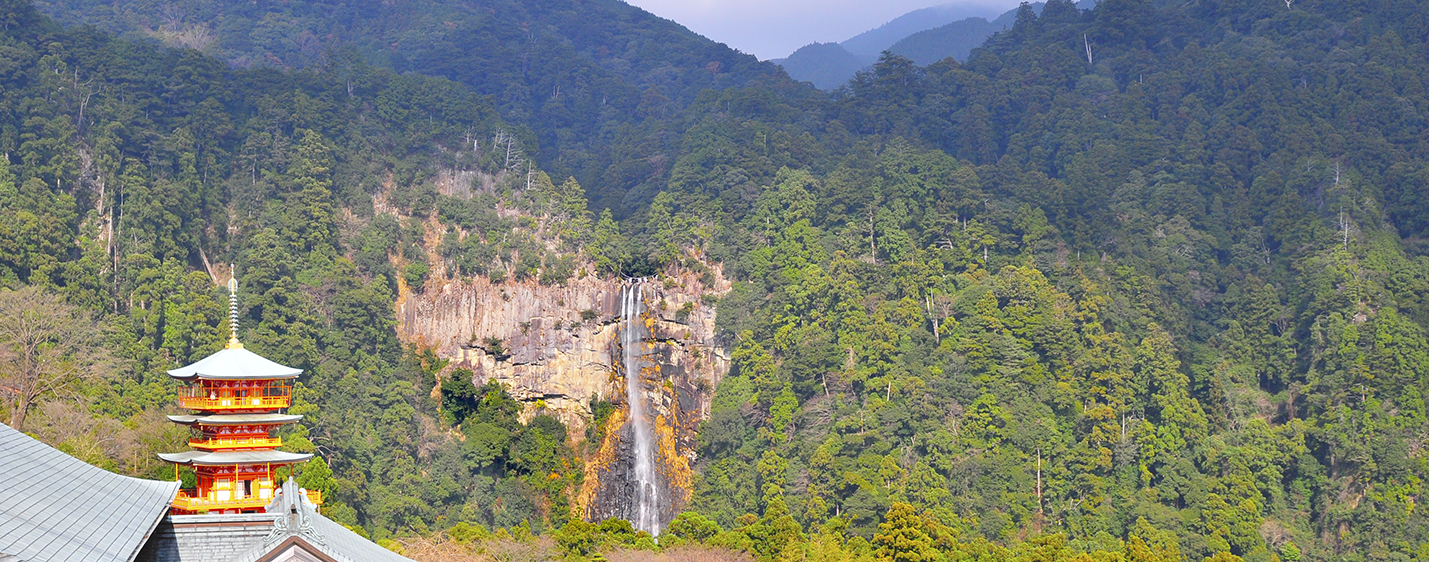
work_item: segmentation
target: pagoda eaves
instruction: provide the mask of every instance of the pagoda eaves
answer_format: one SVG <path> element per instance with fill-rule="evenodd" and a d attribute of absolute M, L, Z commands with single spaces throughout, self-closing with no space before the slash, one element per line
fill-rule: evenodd
<path fill-rule="evenodd" d="M 301 374 L 302 370 L 278 364 L 240 346 L 232 347 L 232 342 L 229 348 L 224 349 L 190 365 L 166 372 L 172 377 L 183 380 L 205 379 L 210 380 L 275 380 L 296 378 Z"/>
<path fill-rule="evenodd" d="M 160 453 L 159 457 L 170 463 L 200 466 L 226 466 L 242 464 L 291 464 L 311 460 L 313 454 L 303 454 L 272 450 L 248 450 L 225 452 L 190 451 L 178 453 Z"/>
<path fill-rule="evenodd" d="M 169 420 L 175 423 L 190 425 L 194 424 L 211 425 L 239 425 L 262 424 L 284 424 L 296 422 L 302 419 L 303 415 L 283 414 L 268 414 L 221 414 L 205 415 L 201 414 L 171 415 L 167 416 Z"/>

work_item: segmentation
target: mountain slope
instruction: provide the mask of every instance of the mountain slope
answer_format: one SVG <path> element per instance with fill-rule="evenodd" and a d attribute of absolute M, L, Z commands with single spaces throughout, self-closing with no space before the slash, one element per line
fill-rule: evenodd
<path fill-rule="evenodd" d="M 883 25 L 837 44 L 808 44 L 786 58 L 769 61 L 779 65 L 795 80 L 809 82 L 821 90 L 833 90 L 847 82 L 854 74 L 875 62 L 880 53 L 891 48 L 905 37 L 954 22 L 966 21 L 970 32 L 981 33 L 983 29 L 970 22 L 981 21 L 986 28 L 987 22 L 980 16 L 996 10 L 991 8 L 951 4 L 915 10 L 903 15 Z M 920 46 L 914 47 L 926 51 L 942 50 L 941 46 Z M 992 32 L 977 36 L 974 46 Z M 973 41 L 972 37 L 958 41 L 959 45 Z M 941 35 L 934 40 L 944 40 Z"/>
<path fill-rule="evenodd" d="M 0 284 L 44 286 L 118 326 L 111 348 L 136 366 L 78 397 L 48 396 L 35 428 L 126 470 L 148 470 L 106 433 L 159 417 L 171 395 L 160 369 L 217 345 L 227 327 L 206 264 L 238 264 L 249 345 L 308 369 L 293 410 L 309 416 L 288 443 L 319 448 L 335 459 L 331 475 L 304 472 L 377 537 L 448 534 L 464 543 L 494 527 L 504 554 L 533 534 L 554 534 L 541 557 L 587 560 L 621 546 L 670 551 L 698 543 L 742 550 L 761 562 L 780 560 L 1207 560 L 1420 560 L 1429 549 L 1429 516 L 1419 503 L 1429 471 L 1429 247 L 1429 13 L 1422 0 L 1177 1 L 1109 0 L 1086 12 L 1063 0 L 1017 12 L 1013 25 L 959 61 L 920 66 L 896 53 L 883 57 L 837 96 L 817 96 L 778 80 L 701 94 L 673 118 L 617 114 L 607 123 L 650 197 L 623 220 L 588 215 L 579 184 L 553 182 L 526 163 L 487 100 L 452 82 L 344 63 L 293 72 L 235 69 L 196 54 L 113 41 L 87 29 L 60 30 L 5 0 L 0 36 L 0 262 Z M 730 364 L 711 400 L 678 405 L 703 417 L 695 455 L 673 458 L 692 501 L 657 543 L 616 520 L 595 524 L 570 518 L 582 450 L 553 415 L 524 419 L 511 391 L 450 372 L 429 349 L 404 354 L 393 332 L 395 296 L 416 288 L 438 298 L 472 296 L 490 307 L 529 307 L 538 286 L 558 310 L 515 315 L 500 331 L 444 326 L 441 338 L 503 374 L 531 367 L 525 357 L 597 331 L 615 309 L 562 300 L 562 281 L 585 278 L 608 297 L 628 274 L 687 297 L 649 304 L 671 331 L 648 342 L 668 346 L 699 337 L 700 368 Z M 587 442 L 611 442 L 620 407 L 595 396 Z M 654 366 L 641 376 L 675 405 L 690 379 Z M 649 141 L 670 157 L 660 173 L 638 148 Z M 720 271 L 734 284 L 692 300 Z M 552 397 L 563 408 L 582 401 L 575 389 Z M 73 419 L 101 419 L 76 438 Z M 713 304 L 715 338 L 703 332 Z"/>
<path fill-rule="evenodd" d="M 62 23 L 87 23 L 131 38 L 154 38 L 174 46 L 197 48 L 238 66 L 274 65 L 293 69 L 324 62 L 329 55 L 351 49 L 374 61 L 385 61 L 400 72 L 420 67 L 424 73 L 463 81 L 499 98 L 512 83 L 533 75 L 599 68 L 606 79 L 616 78 L 636 88 L 657 87 L 675 100 L 686 104 L 699 89 L 737 84 L 770 70 L 752 58 L 702 37 L 677 24 L 616 0 L 566 0 L 535 5 L 511 0 L 427 0 L 420 2 L 374 2 L 227 3 L 210 0 L 182 0 L 177 2 L 101 0 L 49 0 L 36 3 L 39 9 Z M 578 60 L 551 60 L 554 55 Z M 653 76 L 651 70 L 668 68 Z"/>
<path fill-rule="evenodd" d="M 839 44 L 843 49 L 832 49 L 827 45 L 813 44 L 800 49 L 786 59 L 771 61 L 781 65 L 792 78 L 813 83 L 820 90 L 833 90 L 847 82 L 858 71 L 868 68 L 884 50 L 906 57 L 921 65 L 928 65 L 949 57 L 962 61 L 989 37 L 1012 26 L 1017 10 L 1010 10 L 989 21 L 981 17 L 969 17 L 939 25 L 948 14 L 965 13 L 971 9 L 960 10 L 947 6 L 914 11 L 884 26 Z M 1088 10 L 1095 8 L 1096 0 L 1084 0 L 1076 5 L 1079 9 Z M 1029 4 L 1035 13 L 1040 13 L 1044 2 Z M 874 45 L 884 45 L 875 51 L 868 51 Z"/>
<path fill-rule="evenodd" d="M 961 61 L 965 60 L 970 52 L 995 33 L 1010 28 L 1012 21 L 1011 12 L 990 22 L 981 18 L 971 18 L 913 34 L 902 39 L 890 48 L 889 51 L 908 58 L 920 65 L 925 66 L 949 57 Z"/>
<path fill-rule="evenodd" d="M 929 65 L 949 57 L 959 61 L 965 61 L 973 49 L 977 47 L 994 34 L 1011 28 L 1015 23 L 1017 10 L 1010 10 L 990 22 L 979 18 L 970 18 L 909 35 L 890 47 L 889 51 L 908 58 L 920 65 Z M 1093 10 L 1097 4 L 1096 0 L 1083 0 L 1075 5 L 1081 10 Z M 1046 3 L 1036 2 L 1029 5 L 1034 14 L 1040 14 Z"/>
<path fill-rule="evenodd" d="M 621 217 L 654 194 L 646 188 L 627 202 L 626 195 L 666 171 L 660 163 L 672 159 L 659 131 L 702 91 L 784 78 L 776 68 L 617 0 L 564 0 L 536 3 L 513 0 L 425 0 L 409 2 L 225 2 L 214 0 L 46 0 L 36 5 L 65 24 L 87 23 L 135 39 L 160 40 L 172 46 L 197 48 L 236 65 L 296 68 L 347 64 L 354 59 L 400 71 L 454 79 L 493 99 L 508 122 L 523 125 L 534 134 L 527 144 L 541 165 L 560 177 L 572 175 L 588 186 L 598 208 L 611 207 Z"/>
<path fill-rule="evenodd" d="M 844 49 L 870 64 L 875 61 L 880 53 L 909 35 L 957 21 L 977 17 L 989 17 L 1002 11 L 998 8 L 961 4 L 950 4 L 915 10 L 892 20 L 878 27 L 855 36 L 839 43 Z"/>
<path fill-rule="evenodd" d="M 815 43 L 802 47 L 787 58 L 773 61 L 781 66 L 789 76 L 797 80 L 810 82 L 817 88 L 824 90 L 833 90 L 846 83 L 851 76 L 869 65 L 866 61 L 854 55 L 837 43 Z"/>
<path fill-rule="evenodd" d="M 690 130 L 671 186 L 699 216 L 725 215 L 724 260 L 741 284 L 721 302 L 720 321 L 740 337 L 731 374 L 723 381 L 704 432 L 695 507 L 725 525 L 765 534 L 787 513 L 820 541 L 853 534 L 889 549 L 892 537 L 927 536 L 927 546 L 908 546 L 920 559 L 1072 560 L 1092 551 L 1137 560 L 1414 559 L 1429 542 L 1429 524 L 1416 499 L 1429 470 L 1423 397 L 1429 388 L 1429 260 L 1424 254 L 1429 111 L 1429 14 L 1422 1 L 1168 2 L 1108 0 L 1089 12 L 1055 0 L 1038 15 L 1029 8 L 964 62 L 922 66 L 892 54 L 858 77 L 814 119 L 792 124 L 754 114 L 712 116 Z M 761 557 L 796 557 L 769 540 Z M 806 135 L 822 143 L 812 149 L 788 140 Z"/>

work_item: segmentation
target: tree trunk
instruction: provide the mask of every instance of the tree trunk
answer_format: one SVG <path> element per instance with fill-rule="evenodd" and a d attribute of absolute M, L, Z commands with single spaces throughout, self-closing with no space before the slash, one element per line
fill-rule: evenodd
<path fill-rule="evenodd" d="M 25 422 L 26 414 L 30 405 L 29 400 L 24 399 L 23 394 L 19 394 L 15 399 L 9 426 L 17 431 L 23 432 L 23 426 Z"/>

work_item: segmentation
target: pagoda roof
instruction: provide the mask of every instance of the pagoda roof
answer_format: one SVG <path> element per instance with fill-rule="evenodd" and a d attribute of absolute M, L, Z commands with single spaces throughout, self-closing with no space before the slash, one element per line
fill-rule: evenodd
<path fill-rule="evenodd" d="M 126 477 L 93 466 L 42 443 L 4 424 L 0 425 L 0 474 L 4 475 L 5 491 L 0 497 L 0 554 L 0 559 L 12 558 L 18 560 L 128 562 L 133 561 L 152 532 L 167 513 L 180 484 Z"/>
<path fill-rule="evenodd" d="M 267 359 L 240 346 L 236 347 L 231 346 L 194 363 L 184 367 L 168 371 L 169 376 L 180 379 L 245 380 L 258 380 L 295 378 L 301 374 L 302 370 L 282 365 Z"/>
<path fill-rule="evenodd" d="M 165 461 L 177 464 L 205 466 L 223 466 L 245 464 L 288 464 L 307 461 L 312 458 L 313 454 L 301 453 L 295 453 L 273 450 L 253 450 L 251 451 L 226 451 L 222 452 L 188 451 L 177 453 L 159 453 L 158 456 Z"/>
<path fill-rule="evenodd" d="M 269 424 L 281 424 L 292 423 L 302 419 L 303 415 L 281 414 L 273 414 L 237 414 L 195 415 L 190 414 L 180 415 L 171 415 L 167 416 L 172 422 L 189 425 L 195 424 L 210 425 L 246 425 Z"/>

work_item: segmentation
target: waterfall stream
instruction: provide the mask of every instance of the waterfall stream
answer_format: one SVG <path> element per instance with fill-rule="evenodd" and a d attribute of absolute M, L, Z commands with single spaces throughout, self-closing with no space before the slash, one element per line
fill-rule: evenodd
<path fill-rule="evenodd" d="M 660 530 L 659 490 L 654 459 L 654 445 L 649 421 L 646 417 L 641 385 L 641 359 L 640 348 L 643 342 L 642 294 L 640 280 L 634 280 L 624 289 L 622 308 L 622 339 L 623 361 L 627 385 L 627 397 L 634 444 L 634 465 L 632 473 L 635 488 L 634 509 L 632 524 L 637 529 L 657 536 Z"/>

